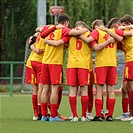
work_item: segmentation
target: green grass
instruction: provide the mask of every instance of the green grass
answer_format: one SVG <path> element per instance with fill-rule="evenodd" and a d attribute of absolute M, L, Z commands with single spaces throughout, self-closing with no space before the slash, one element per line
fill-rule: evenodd
<path fill-rule="evenodd" d="M 130 122 L 124 122 L 115 120 L 112 122 L 105 122 L 107 121 L 99 122 L 76 122 L 76 123 L 68 121 L 62 122 L 49 122 L 33 121 L 32 118 L 33 114 L 31 100 L 31 95 L 16 95 L 14 94 L 12 98 L 8 95 L 0 95 L 0 133 L 133 133 L 133 125 L 130 124 Z M 65 116 L 69 116 L 70 114 L 70 109 L 67 96 L 63 96 L 62 102 L 60 108 L 60 113 Z M 121 115 L 121 97 L 119 94 L 117 97 L 114 115 L 114 119 L 117 116 Z M 79 117 L 81 114 L 81 110 L 80 97 L 78 97 L 78 108 L 77 106 Z M 95 115 L 94 108 L 93 110 L 93 116 Z"/>

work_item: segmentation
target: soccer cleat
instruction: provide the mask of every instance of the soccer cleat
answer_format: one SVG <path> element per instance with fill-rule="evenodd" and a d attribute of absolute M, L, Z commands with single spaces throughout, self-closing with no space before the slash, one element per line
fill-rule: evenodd
<path fill-rule="evenodd" d="M 41 114 L 38 114 L 38 120 L 41 120 L 42 116 Z"/>
<path fill-rule="evenodd" d="M 107 116 L 106 119 L 106 121 L 113 121 L 113 120 L 112 116 Z"/>
<path fill-rule="evenodd" d="M 132 119 L 131 124 L 133 124 L 133 120 Z"/>
<path fill-rule="evenodd" d="M 51 116 L 49 119 L 50 122 L 63 122 L 65 121 L 61 119 L 57 116 L 53 118 Z"/>
<path fill-rule="evenodd" d="M 35 121 L 38 120 L 38 116 L 33 116 L 33 120 Z"/>
<path fill-rule="evenodd" d="M 60 116 L 62 115 L 58 113 L 58 117 L 63 120 L 68 120 L 68 117 L 62 116 Z"/>
<path fill-rule="evenodd" d="M 68 120 L 72 120 L 73 118 L 73 114 L 71 112 L 71 114 L 68 118 Z"/>
<path fill-rule="evenodd" d="M 82 123 L 83 122 L 86 122 L 87 120 L 88 119 L 83 116 L 81 118 Z"/>
<path fill-rule="evenodd" d="M 86 113 L 86 116 L 88 120 L 92 120 L 93 119 L 92 114 L 93 113 Z"/>
<path fill-rule="evenodd" d="M 129 117 L 122 118 L 121 121 L 132 121 L 133 120 L 133 116 L 127 116 Z"/>
<path fill-rule="evenodd" d="M 71 121 L 74 122 L 78 122 L 78 117 L 74 117 L 74 119 L 73 117 Z"/>
<path fill-rule="evenodd" d="M 91 121 L 100 121 L 101 123 L 102 119 L 101 116 L 97 116 L 99 117 L 95 116 Z"/>
<path fill-rule="evenodd" d="M 115 119 L 120 120 L 129 116 L 129 113 L 124 113 L 120 116 L 115 118 Z"/>
<path fill-rule="evenodd" d="M 49 120 L 49 117 L 47 116 L 48 117 L 42 116 L 41 121 L 44 122 Z"/>

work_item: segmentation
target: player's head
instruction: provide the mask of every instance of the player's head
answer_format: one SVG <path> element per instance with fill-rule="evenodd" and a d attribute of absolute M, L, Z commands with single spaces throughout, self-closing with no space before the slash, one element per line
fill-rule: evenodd
<path fill-rule="evenodd" d="M 69 17 L 64 13 L 63 13 L 59 15 L 57 19 L 58 24 L 61 24 L 67 27 L 68 27 L 69 23 Z"/>
<path fill-rule="evenodd" d="M 127 14 L 125 15 L 120 19 L 121 23 L 123 26 L 133 24 L 133 17 L 131 15 Z"/>
<path fill-rule="evenodd" d="M 104 24 L 102 20 L 98 19 L 97 19 L 93 22 L 92 23 L 92 29 L 94 29 L 101 26 L 104 26 Z"/>
<path fill-rule="evenodd" d="M 119 19 L 117 18 L 114 18 L 110 19 L 111 20 L 107 23 L 106 27 L 109 28 L 118 28 L 121 24 Z"/>
<path fill-rule="evenodd" d="M 75 24 L 75 28 L 86 28 L 86 26 L 85 22 L 81 21 L 77 21 Z"/>
<path fill-rule="evenodd" d="M 75 23 L 75 27 L 82 26 L 82 27 L 86 27 L 86 26 L 85 22 L 81 21 L 78 21 Z"/>

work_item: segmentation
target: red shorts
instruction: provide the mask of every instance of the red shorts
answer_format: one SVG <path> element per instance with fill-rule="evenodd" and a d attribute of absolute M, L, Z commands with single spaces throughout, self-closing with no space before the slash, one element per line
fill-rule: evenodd
<path fill-rule="evenodd" d="M 128 80 L 133 80 L 133 61 L 129 62 L 126 62 L 126 64 L 124 74 L 124 78 Z"/>
<path fill-rule="evenodd" d="M 93 85 L 94 83 L 94 75 L 93 71 L 90 71 L 90 81 L 89 85 Z"/>
<path fill-rule="evenodd" d="M 101 67 L 95 68 L 94 76 L 95 84 L 100 84 L 104 85 L 105 84 L 109 85 L 113 85 L 117 83 L 117 67 L 108 66 L 110 67 L 107 66 L 105 67 Z"/>
<path fill-rule="evenodd" d="M 42 63 L 41 62 L 31 61 L 31 65 L 33 69 L 35 75 L 37 79 L 38 84 L 40 81 L 41 69 Z"/>
<path fill-rule="evenodd" d="M 66 77 L 67 81 L 66 79 L 66 84 L 67 84 L 71 86 L 83 86 L 89 84 L 89 70 L 88 69 L 78 68 L 67 68 L 67 73 Z"/>
<path fill-rule="evenodd" d="M 36 86 L 38 85 L 35 74 L 34 73 L 33 69 L 26 66 L 26 76 L 25 83 L 28 84 L 32 84 Z"/>
<path fill-rule="evenodd" d="M 41 70 L 40 83 L 43 84 L 49 84 L 47 85 L 54 84 L 61 84 L 62 82 L 62 65 L 52 64 L 42 64 Z"/>

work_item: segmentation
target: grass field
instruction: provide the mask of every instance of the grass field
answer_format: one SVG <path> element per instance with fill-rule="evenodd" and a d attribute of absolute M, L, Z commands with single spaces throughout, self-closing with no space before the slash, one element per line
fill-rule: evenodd
<path fill-rule="evenodd" d="M 124 122 L 116 120 L 112 122 L 105 122 L 107 121 L 99 122 L 82 122 L 80 121 L 75 123 L 73 122 L 68 121 L 62 122 L 49 122 L 33 121 L 32 118 L 33 114 L 31 102 L 31 95 L 18 95 L 14 94 L 12 98 L 8 95 L 0 95 L 0 133 L 133 133 L 133 123 L 131 126 L 130 122 Z M 70 110 L 67 96 L 63 96 L 62 102 L 60 108 L 60 113 L 65 116 L 69 116 L 70 114 Z M 114 114 L 114 118 L 117 116 L 121 115 L 121 96 L 117 95 L 115 110 Z M 81 114 L 81 109 L 80 111 L 81 106 L 80 101 L 80 97 L 78 97 L 78 108 L 77 106 L 79 117 Z M 93 111 L 93 117 L 95 114 L 93 109 Z"/>

